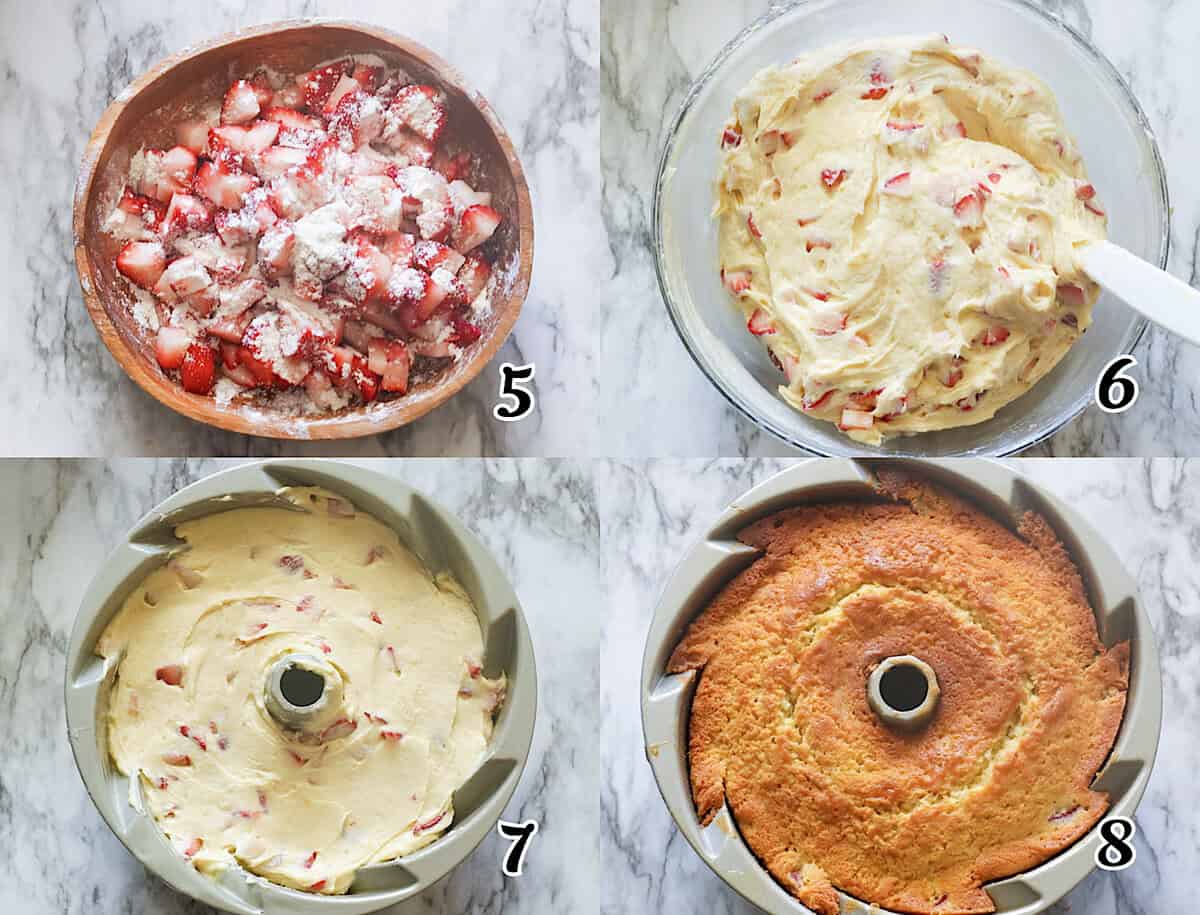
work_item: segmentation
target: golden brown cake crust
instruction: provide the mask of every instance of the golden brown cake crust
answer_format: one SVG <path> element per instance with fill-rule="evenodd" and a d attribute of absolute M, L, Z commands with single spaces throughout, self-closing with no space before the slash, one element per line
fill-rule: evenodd
<path fill-rule="evenodd" d="M 846 501 L 811 505 L 770 515 L 741 531 L 738 538 L 764 554 L 729 583 L 691 625 L 670 659 L 671 672 L 699 671 L 689 728 L 691 783 L 698 814 L 706 825 L 727 802 L 745 841 L 778 881 L 819 915 L 837 915 L 835 887 L 863 901 L 901 912 L 946 914 L 995 911 L 982 884 L 1034 867 L 1078 839 L 1105 813 L 1109 797 L 1089 787 L 1111 748 L 1123 715 L 1128 679 L 1129 643 L 1103 648 L 1077 569 L 1044 518 L 1026 514 L 1016 534 L 939 486 L 899 473 L 881 470 L 877 485 L 886 502 Z M 886 657 L 913 653 L 935 668 L 942 695 L 932 723 L 914 735 L 896 732 L 882 725 L 867 705 L 865 684 L 870 671 Z"/>

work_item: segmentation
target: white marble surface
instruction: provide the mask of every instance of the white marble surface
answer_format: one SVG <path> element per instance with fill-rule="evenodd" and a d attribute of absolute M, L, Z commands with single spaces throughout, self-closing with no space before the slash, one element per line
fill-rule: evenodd
<path fill-rule="evenodd" d="M 76 771 L 67 741 L 62 699 L 66 647 L 80 597 L 109 550 L 144 512 L 181 486 L 231 463 L 226 461 L 181 462 L 9 461 L 0 463 L 0 667 L 0 863 L 0 912 L 24 915 L 95 913 L 208 913 L 212 911 L 180 895 L 144 869 L 113 836 L 95 810 Z M 596 789 L 599 775 L 591 713 L 596 690 L 595 650 L 604 613 L 602 572 L 597 545 L 598 524 L 590 469 L 569 461 L 410 461 L 371 464 L 416 486 L 458 515 L 491 549 L 520 596 L 531 630 L 539 675 L 539 711 L 531 756 L 505 818 L 540 820 L 521 878 L 503 878 L 499 865 L 509 843 L 493 833 L 451 875 L 420 896 L 387 911 L 397 913 L 585 912 L 594 907 L 597 866 Z"/>
<path fill-rule="evenodd" d="M 0 3 L 0 170 L 7 189 L 0 199 L 0 266 L 6 279 L 7 323 L 0 347 L 0 453 L 20 456 L 199 455 L 578 455 L 590 448 L 594 390 L 591 345 L 597 281 L 609 263 L 599 212 L 598 116 L 598 10 L 595 0 L 260 0 L 254 4 L 217 0 L 198 4 L 121 0 L 94 3 L 53 0 L 43 4 Z M 489 99 L 516 144 L 530 183 L 535 212 L 536 263 L 532 288 L 514 333 L 493 362 L 467 389 L 438 410 L 403 430 L 351 442 L 300 445 L 225 433 L 193 422 L 160 405 L 129 380 L 102 344 L 82 303 L 74 268 L 70 233 L 72 190 L 81 153 L 102 110 L 134 78 L 170 52 L 241 27 L 295 16 L 337 16 L 367 21 L 410 35 L 446 57 Z M 499 361 L 536 363 L 539 413 L 517 423 L 501 423 L 490 416 L 497 396 Z"/>
<path fill-rule="evenodd" d="M 662 305 L 654 272 L 649 214 L 658 159 L 667 129 L 691 83 L 723 45 L 754 18 L 783 3 L 764 0 L 605 0 L 602 18 L 601 77 L 601 157 L 604 217 L 615 269 L 603 296 L 610 305 L 597 350 L 602 379 L 600 413 L 610 446 L 602 453 L 623 456 L 781 456 L 795 453 L 739 415 L 698 370 L 681 344 Z M 1200 32 L 1200 5 L 1162 0 L 1039 0 L 1094 41 L 1129 82 L 1151 121 L 1166 162 L 1173 206 L 1171 272 L 1200 286 L 1200 186 L 1194 164 L 1200 154 L 1200 120 L 1195 117 L 1193 40 Z M 1141 400 L 1125 416 L 1107 416 L 1094 407 L 1031 453 L 1050 455 L 1191 455 L 1200 450 L 1200 350 L 1152 328 L 1135 351 L 1141 366 L 1133 372 L 1143 382 Z"/>
<path fill-rule="evenodd" d="M 600 837 L 602 913 L 661 912 L 748 913 L 758 911 L 724 886 L 681 836 L 661 799 L 641 746 L 639 682 L 644 641 L 654 607 L 665 581 L 687 548 L 733 498 L 787 466 L 787 460 L 677 460 L 602 464 L 596 468 L 596 485 L 609 593 L 609 613 L 601 646 Z M 1195 875 L 1200 869 L 1200 814 L 1195 773 L 1200 761 L 1200 686 L 1195 669 L 1200 652 L 1200 582 L 1195 557 L 1200 538 L 1200 463 L 1168 461 L 1063 460 L 1013 460 L 1012 465 L 1068 502 L 1109 539 L 1136 580 L 1157 637 L 1163 672 L 1164 722 L 1157 762 L 1136 818 L 1138 856 L 1132 867 L 1118 875 L 1094 873 L 1051 911 L 1056 914 L 1131 915 L 1191 911 L 1195 903 Z"/>

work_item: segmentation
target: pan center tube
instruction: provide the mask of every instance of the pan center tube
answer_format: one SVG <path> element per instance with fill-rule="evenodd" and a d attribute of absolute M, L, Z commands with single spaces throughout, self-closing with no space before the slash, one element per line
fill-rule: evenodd
<path fill-rule="evenodd" d="M 940 696 L 940 689 L 935 672 L 926 662 L 912 655 L 886 657 L 871 673 L 867 682 L 868 704 L 879 719 L 890 728 L 907 731 L 916 731 L 926 726 L 933 719 Z"/>
<path fill-rule="evenodd" d="M 277 658 L 268 669 L 263 695 L 266 709 L 271 718 L 286 729 L 306 733 L 318 733 L 338 717 L 343 703 L 343 684 L 340 672 L 329 662 L 310 654 L 299 652 L 289 652 Z"/>

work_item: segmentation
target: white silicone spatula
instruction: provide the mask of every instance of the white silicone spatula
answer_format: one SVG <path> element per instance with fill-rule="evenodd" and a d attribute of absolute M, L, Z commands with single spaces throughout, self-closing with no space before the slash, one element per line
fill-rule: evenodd
<path fill-rule="evenodd" d="M 1200 292 L 1175 277 L 1107 240 L 1086 245 L 1080 255 L 1083 268 L 1095 282 L 1114 294 L 1151 321 L 1195 344 L 1200 346 Z"/>

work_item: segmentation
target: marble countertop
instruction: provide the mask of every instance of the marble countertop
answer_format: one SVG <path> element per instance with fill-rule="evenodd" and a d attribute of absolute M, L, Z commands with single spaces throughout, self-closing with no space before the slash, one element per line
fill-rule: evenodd
<path fill-rule="evenodd" d="M 608 367 L 600 393 L 600 416 L 610 443 L 604 453 L 623 456 L 784 456 L 796 453 L 737 413 L 700 372 L 684 349 L 662 305 L 655 276 L 649 213 L 658 161 L 667 130 L 693 80 L 728 40 L 759 15 L 788 3 L 746 0 L 716 4 L 702 0 L 605 0 L 602 22 L 601 71 L 601 168 L 603 176 L 603 211 L 614 268 L 603 297 L 612 304 L 598 340 L 599 364 Z M 1200 6 L 1147 0 L 1119 4 L 1103 0 L 1035 0 L 1092 39 L 1127 80 L 1150 119 L 1167 166 L 1173 208 L 1170 271 L 1200 286 L 1200 193 L 1194 164 L 1200 154 L 1200 120 L 1186 114 L 1195 109 L 1192 40 L 1200 31 Z M 1152 327 L 1134 352 L 1140 364 L 1133 374 L 1142 381 L 1140 401 L 1123 416 L 1108 416 L 1094 407 L 1028 454 L 1063 456 L 1114 455 L 1146 456 L 1194 454 L 1200 447 L 1200 350 Z"/>
<path fill-rule="evenodd" d="M 643 750 L 642 745 L 639 686 L 644 641 L 655 603 L 671 571 L 697 536 L 737 496 L 789 464 L 776 459 L 724 460 L 708 461 L 607 462 L 596 467 L 596 487 L 609 590 L 609 611 L 600 653 L 600 825 L 601 912 L 664 912 L 749 913 L 758 911 L 726 887 L 681 836 L 661 799 Z M 1200 723 L 1200 698 L 1195 663 L 1200 636 L 1200 575 L 1196 570 L 1196 544 L 1200 542 L 1200 464 L 1193 461 L 1086 461 L 1013 460 L 1012 466 L 1066 501 L 1110 541 L 1135 579 L 1156 633 L 1162 666 L 1164 718 L 1161 743 L 1149 786 L 1137 812 L 1137 861 L 1118 875 L 1095 872 L 1050 911 L 1110 915 L 1190 911 L 1195 901 L 1194 875 L 1200 870 L 1200 811 L 1195 774 Z"/>
<path fill-rule="evenodd" d="M 5 735 L 0 766 L 0 911 L 25 915 L 76 913 L 210 913 L 146 871 L 111 834 L 92 804 L 77 773 L 68 744 L 62 699 L 66 649 L 75 614 L 89 580 L 109 551 L 141 515 L 177 489 L 231 463 L 227 461 L 167 462 L 140 460 L 107 464 L 95 461 L 0 461 L 0 594 L 0 734 Z M 604 616 L 602 569 L 596 544 L 598 523 L 590 468 L 567 461 L 414 461 L 373 463 L 373 469 L 402 478 L 457 514 L 489 547 L 519 594 L 534 642 L 539 677 L 539 710 L 530 759 L 504 818 L 540 821 L 520 878 L 504 878 L 499 865 L 510 844 L 492 832 L 463 864 L 427 892 L 387 911 L 397 913 L 584 912 L 593 902 L 597 880 L 596 786 L 599 776 L 591 714 L 596 692 L 595 650 Z M 570 613 L 564 612 L 563 597 L 570 594 Z"/>
<path fill-rule="evenodd" d="M 594 289 L 609 265 L 599 211 L 598 118 L 598 13 L 594 3 L 527 0 L 430 0 L 416 5 L 380 0 L 212 0 L 201 5 L 125 0 L 96 4 L 59 0 L 41 5 L 0 4 L 0 168 L 8 189 L 0 200 L 0 265 L 6 279 L 9 325 L 0 339 L 0 423 L 19 434 L 0 437 L 0 453 L 49 456 L 326 454 L 347 456 L 534 455 L 566 456 L 589 453 L 594 387 L 591 350 Z M 72 190 L 83 147 L 104 108 L 131 80 L 169 53 L 237 28 L 296 16 L 333 16 L 363 20 L 407 34 L 443 55 L 492 103 L 519 151 L 531 189 L 537 233 L 534 282 L 514 332 L 497 357 L 468 388 L 435 412 L 404 429 L 352 442 L 301 444 L 246 437 L 209 428 L 169 411 L 130 381 L 102 343 L 82 303 L 71 244 Z M 536 363 L 537 413 L 518 423 L 503 423 L 493 419 L 501 361 Z"/>

